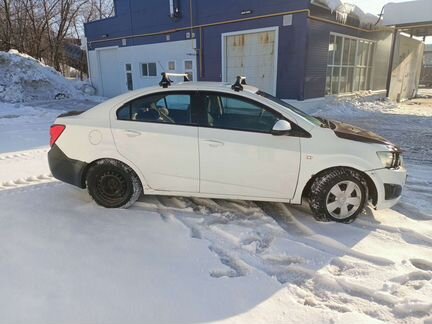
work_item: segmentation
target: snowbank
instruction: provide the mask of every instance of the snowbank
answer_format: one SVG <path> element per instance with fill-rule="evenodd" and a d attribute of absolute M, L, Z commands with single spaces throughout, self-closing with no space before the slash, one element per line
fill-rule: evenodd
<path fill-rule="evenodd" d="M 368 115 L 372 112 L 375 113 L 395 113 L 401 107 L 384 97 L 378 95 L 374 96 L 366 93 L 364 94 L 359 93 L 358 95 L 346 97 L 347 98 L 327 97 L 302 101 L 290 100 L 285 100 L 289 103 L 312 115 L 331 117 L 363 116 Z"/>
<path fill-rule="evenodd" d="M 0 52 L 0 101 L 7 102 L 27 102 L 35 100 L 48 100 L 69 98 L 88 94 L 88 84 L 78 81 L 67 80 L 58 72 L 52 68 L 25 54 L 20 53 L 14 49 L 7 52 Z"/>
<path fill-rule="evenodd" d="M 290 104 L 312 115 L 340 119 L 364 117 L 370 116 L 370 113 L 387 114 L 403 115 L 428 117 L 432 117 L 432 107 L 428 99 L 430 95 L 426 92 L 421 92 L 418 98 L 398 104 L 380 95 L 372 95 L 366 92 L 344 98 L 330 97 L 311 99 L 303 101 L 291 100 L 285 100 Z"/>
<path fill-rule="evenodd" d="M 338 20 L 343 23 L 346 23 L 348 16 L 352 15 L 358 18 L 361 26 L 366 27 L 370 27 L 381 23 L 379 17 L 374 15 L 370 13 L 366 13 L 360 8 L 356 5 L 339 0 L 315 0 L 315 1 L 324 5 L 328 7 L 332 12 L 336 12 L 336 16 Z"/>

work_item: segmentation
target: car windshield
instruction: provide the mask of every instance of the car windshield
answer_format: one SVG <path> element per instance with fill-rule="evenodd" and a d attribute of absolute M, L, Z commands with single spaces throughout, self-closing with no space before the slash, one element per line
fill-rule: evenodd
<path fill-rule="evenodd" d="M 323 122 L 318 119 L 310 115 L 306 114 L 306 113 L 276 97 L 272 95 L 262 91 L 258 91 L 256 94 L 261 96 L 274 102 L 286 108 L 290 109 L 290 110 L 304 118 L 310 122 L 318 126 L 323 126 Z"/>

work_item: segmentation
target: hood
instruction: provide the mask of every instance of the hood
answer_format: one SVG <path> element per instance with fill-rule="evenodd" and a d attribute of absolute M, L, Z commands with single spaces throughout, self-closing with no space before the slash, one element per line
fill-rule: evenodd
<path fill-rule="evenodd" d="M 374 133 L 352 125 L 341 122 L 335 121 L 331 121 L 332 129 L 339 138 L 360 142 L 367 143 L 381 144 L 385 145 L 390 146 L 397 151 L 401 150 L 396 146 L 386 139 Z"/>

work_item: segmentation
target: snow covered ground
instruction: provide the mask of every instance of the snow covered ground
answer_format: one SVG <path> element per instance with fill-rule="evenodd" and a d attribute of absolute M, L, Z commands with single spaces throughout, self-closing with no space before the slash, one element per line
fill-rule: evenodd
<path fill-rule="evenodd" d="M 432 108 L 427 108 L 430 100 L 420 105 L 407 103 L 397 105 L 383 101 L 364 102 L 362 98 L 302 104 L 306 110 L 373 130 L 403 147 L 409 169 L 408 184 L 401 203 L 390 210 L 376 211 L 369 209 L 353 224 L 317 223 L 305 206 L 238 201 L 145 196 L 130 210 L 106 210 L 95 205 L 86 192 L 56 181 L 50 176 L 46 158 L 49 126 L 61 111 L 87 109 L 99 100 L 75 99 L 35 102 L 31 104 L 0 104 L 0 323 L 185 323 L 219 322 L 226 323 L 368 323 L 379 322 L 432 324 Z"/>

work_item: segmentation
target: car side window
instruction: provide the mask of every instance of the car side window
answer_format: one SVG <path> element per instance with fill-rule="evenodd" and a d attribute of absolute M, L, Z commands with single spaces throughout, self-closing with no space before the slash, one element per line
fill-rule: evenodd
<path fill-rule="evenodd" d="M 161 93 L 136 99 L 124 105 L 117 110 L 117 119 L 119 120 L 145 122 L 164 123 L 186 125 L 191 123 L 191 94 L 172 94 Z"/>
<path fill-rule="evenodd" d="M 201 99 L 200 110 L 203 115 L 200 119 L 200 125 L 209 127 L 227 129 L 266 133 L 270 133 L 276 123 L 281 117 L 278 113 L 270 110 L 264 106 L 250 100 L 232 95 L 217 93 L 201 93 Z"/>

